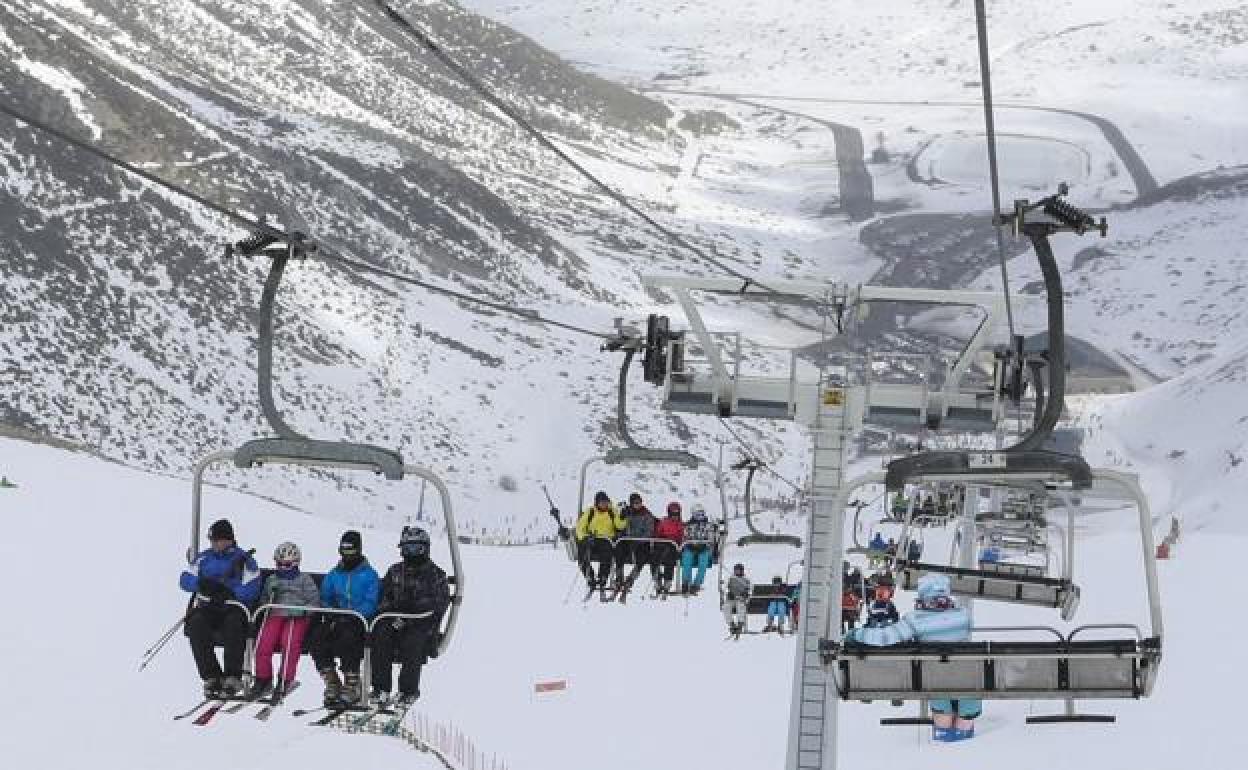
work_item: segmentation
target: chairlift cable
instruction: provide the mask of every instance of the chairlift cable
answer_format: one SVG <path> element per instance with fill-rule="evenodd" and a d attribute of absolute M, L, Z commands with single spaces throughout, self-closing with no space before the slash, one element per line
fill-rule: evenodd
<path fill-rule="evenodd" d="M 568 154 L 514 108 L 494 93 L 484 82 L 451 56 L 425 31 L 397 11 L 385 0 L 373 0 L 379 9 L 398 27 L 414 39 L 456 76 L 475 91 L 482 99 L 505 115 L 584 178 L 600 189 L 605 194 L 671 242 L 724 272 L 743 281 L 742 294 L 751 286 L 757 286 L 773 294 L 778 293 L 755 279 L 727 265 L 661 223 Z"/>
<path fill-rule="evenodd" d="M 49 124 L 29 116 L 1 100 L 0 112 L 36 128 L 131 174 L 213 211 L 247 228 L 254 233 L 263 234 L 282 241 L 288 240 L 292 235 L 262 221 L 258 221 L 121 159 L 87 141 L 75 137 Z M 358 259 L 328 251 L 319 245 L 316 257 L 325 262 L 334 262 L 353 269 L 380 275 L 458 300 L 516 316 L 529 321 L 555 327 L 601 339 L 610 339 L 612 335 L 545 318 L 536 312 L 493 301 L 418 279 L 411 276 L 364 262 Z"/>
<path fill-rule="evenodd" d="M 1012 339 L 1015 335 L 1015 328 L 1011 297 L 1004 235 L 1002 230 L 999 174 L 988 45 L 985 0 L 975 0 L 977 32 L 982 91 L 993 210 L 992 215 L 992 222 L 995 234 L 1005 299 L 1005 306 L 1009 331 Z"/>
<path fill-rule="evenodd" d="M 719 420 L 721 424 L 726 430 L 737 442 L 748 456 L 754 458 L 758 456 L 752 449 L 740 436 L 722 416 Z M 778 479 L 786 483 L 800 494 L 804 494 L 805 490 L 800 486 L 774 470 L 766 463 L 761 463 L 761 468 Z"/>

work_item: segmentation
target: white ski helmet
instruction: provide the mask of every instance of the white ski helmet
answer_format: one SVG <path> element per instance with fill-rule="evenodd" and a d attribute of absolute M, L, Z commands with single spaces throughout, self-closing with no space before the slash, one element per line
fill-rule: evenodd
<path fill-rule="evenodd" d="M 705 519 L 707 516 L 704 506 L 700 503 L 693 503 L 691 517 L 697 519 Z"/>
<path fill-rule="evenodd" d="M 298 546 L 292 542 L 284 542 L 277 546 L 274 552 L 273 556 L 275 563 L 292 563 L 296 565 L 301 564 L 301 552 Z"/>

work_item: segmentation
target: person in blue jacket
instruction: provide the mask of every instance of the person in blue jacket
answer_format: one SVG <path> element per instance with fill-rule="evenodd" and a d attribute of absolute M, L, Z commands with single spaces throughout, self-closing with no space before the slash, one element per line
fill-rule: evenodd
<path fill-rule="evenodd" d="M 191 564 L 181 574 L 179 582 L 182 589 L 193 595 L 185 621 L 185 629 L 200 677 L 203 681 L 205 698 L 235 697 L 243 691 L 243 661 L 248 630 L 248 617 L 245 611 L 231 602 L 250 605 L 256 600 L 262 587 L 261 574 L 252 556 L 237 545 L 231 523 L 225 518 L 212 523 L 208 533 L 210 548 L 199 553 Z M 220 630 L 224 643 L 224 667 L 219 663 L 214 650 L 214 634 Z"/>
<path fill-rule="evenodd" d="M 885 646 L 911 641 L 968 641 L 971 636 L 971 617 L 967 610 L 956 605 L 952 596 L 950 579 L 946 575 L 930 574 L 920 579 L 917 588 L 916 608 L 895 623 L 855 630 L 846 635 L 846 641 L 876 646 Z M 933 738 L 938 741 L 949 742 L 970 739 L 974 734 L 974 721 L 982 712 L 982 702 L 978 699 L 934 699 L 929 703 L 933 716 Z"/>
<path fill-rule="evenodd" d="M 312 647 L 313 660 L 325 683 L 324 705 L 329 708 L 348 707 L 360 701 L 363 695 L 360 675 L 367 630 L 356 616 L 339 614 L 326 614 Z M 377 573 L 363 555 L 361 534 L 357 531 L 349 530 L 342 535 L 339 547 L 340 561 L 324 578 L 321 588 L 322 607 L 350 610 L 370 620 L 376 615 L 380 596 L 380 581 Z M 340 680 L 336 664 L 339 660 L 343 676 Z"/>

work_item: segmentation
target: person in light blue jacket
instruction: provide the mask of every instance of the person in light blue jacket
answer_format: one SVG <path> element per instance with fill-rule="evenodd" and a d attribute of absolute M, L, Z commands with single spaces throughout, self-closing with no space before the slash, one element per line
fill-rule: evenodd
<path fill-rule="evenodd" d="M 874 646 L 887 646 L 916 640 L 922 642 L 954 642 L 971 640 L 971 617 L 967 610 L 956 605 L 952 597 L 950 580 L 946 575 L 930 574 L 920 579 L 917 588 L 916 610 L 908 613 L 895 623 L 855 630 L 845 636 L 847 641 Z M 934 699 L 929 704 L 933 714 L 933 738 L 938 741 L 949 742 L 970 739 L 974 733 L 974 720 L 982 713 L 982 702 L 978 699 Z"/>

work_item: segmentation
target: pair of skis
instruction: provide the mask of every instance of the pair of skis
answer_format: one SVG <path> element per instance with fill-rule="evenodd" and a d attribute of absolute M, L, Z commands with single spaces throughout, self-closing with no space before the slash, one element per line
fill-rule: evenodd
<path fill-rule="evenodd" d="M 207 726 L 218 713 L 236 714 L 247 706 L 258 703 L 263 704 L 262 708 L 255 714 L 255 718 L 261 721 L 266 721 L 289 694 L 299 687 L 300 682 L 296 680 L 287 689 L 275 691 L 269 698 L 261 699 L 237 698 L 206 698 L 190 709 L 172 717 L 176 721 L 188 718 L 198 713 L 193 722 L 197 726 Z"/>
<path fill-rule="evenodd" d="M 307 724 L 311 726 L 329 726 L 346 715 L 355 712 L 360 714 L 352 719 L 346 727 L 351 732 L 364 730 L 379 716 L 390 717 L 380 725 L 379 733 L 385 735 L 395 735 L 411 707 L 411 703 L 398 708 L 392 708 L 388 705 L 369 707 L 324 707 L 317 709 L 296 711 L 293 715 L 297 717 L 309 715 L 324 710 L 327 714 Z"/>

